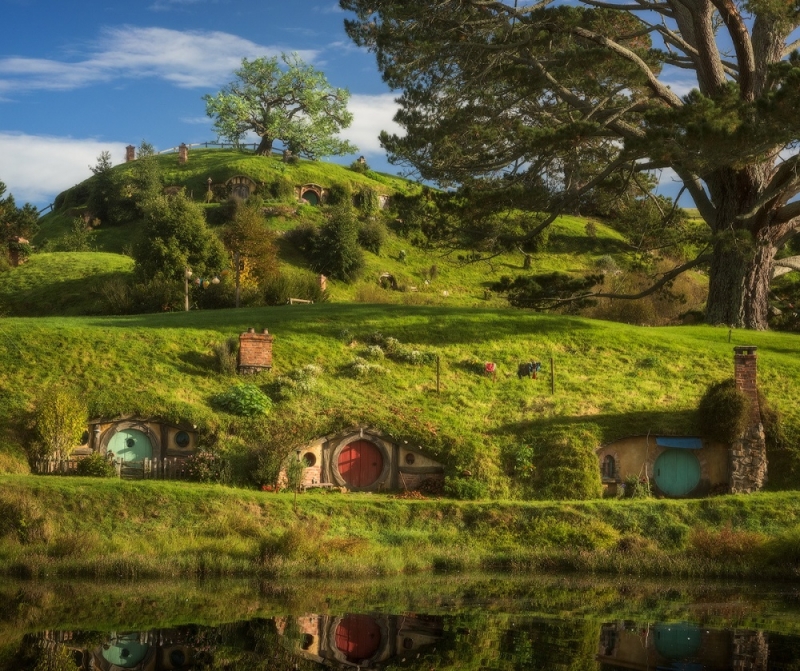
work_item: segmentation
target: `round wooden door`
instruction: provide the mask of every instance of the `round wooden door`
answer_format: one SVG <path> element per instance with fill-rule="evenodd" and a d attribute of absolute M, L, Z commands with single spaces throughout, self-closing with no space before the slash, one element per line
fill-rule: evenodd
<path fill-rule="evenodd" d="M 376 445 L 366 440 L 357 440 L 347 445 L 340 453 L 338 460 L 338 470 L 347 485 L 356 488 L 366 488 L 374 484 L 379 478 L 383 470 L 384 464 L 382 453 Z"/>
<path fill-rule="evenodd" d="M 336 629 L 335 637 L 337 649 L 344 654 L 350 663 L 359 663 L 373 658 L 379 650 L 382 639 L 381 631 L 379 626 L 372 617 L 361 615 L 347 615 L 341 620 Z"/>
<path fill-rule="evenodd" d="M 149 438 L 144 432 L 134 429 L 126 429 L 118 432 L 112 437 L 108 444 L 107 451 L 113 453 L 115 458 L 127 463 L 134 462 L 140 462 L 146 459 L 152 458 L 153 454 L 152 445 Z"/>
<path fill-rule="evenodd" d="M 686 496 L 699 484 L 701 475 L 699 463 L 696 456 L 690 450 L 680 449 L 669 449 L 662 453 L 656 461 L 654 467 L 656 478 L 656 484 L 665 495 L 676 497 Z"/>

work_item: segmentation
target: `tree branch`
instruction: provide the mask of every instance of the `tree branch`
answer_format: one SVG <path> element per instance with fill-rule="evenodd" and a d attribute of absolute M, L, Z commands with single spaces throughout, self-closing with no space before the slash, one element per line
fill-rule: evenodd
<path fill-rule="evenodd" d="M 794 256 L 781 259 L 775 260 L 773 266 L 773 271 L 772 278 L 774 279 L 785 274 L 795 271 L 800 272 L 800 256 Z"/>

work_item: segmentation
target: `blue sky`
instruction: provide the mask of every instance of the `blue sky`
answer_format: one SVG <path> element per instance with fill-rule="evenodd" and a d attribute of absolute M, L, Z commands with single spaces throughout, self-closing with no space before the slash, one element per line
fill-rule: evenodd
<path fill-rule="evenodd" d="M 29 201 L 45 207 L 59 192 L 88 177 L 100 151 L 110 150 L 114 164 L 124 162 L 124 146 L 147 140 L 158 150 L 216 139 L 201 97 L 229 82 L 242 59 L 295 51 L 325 73 L 332 86 L 349 88 L 355 121 L 342 135 L 356 144 L 374 169 L 397 173 L 387 162 L 376 138 L 381 129 L 398 130 L 392 121 L 395 95 L 383 84 L 372 55 L 350 43 L 343 29 L 344 14 L 335 0 L 263 0 L 254 3 L 237 0 L 132 0 L 111 3 L 98 0 L 0 0 L 3 29 L 0 44 L 0 177 L 20 204 Z M 348 164 L 356 155 L 337 159 Z"/>

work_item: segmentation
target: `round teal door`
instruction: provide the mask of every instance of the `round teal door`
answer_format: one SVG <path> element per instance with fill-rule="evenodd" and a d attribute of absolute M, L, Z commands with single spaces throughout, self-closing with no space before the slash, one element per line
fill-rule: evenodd
<path fill-rule="evenodd" d="M 654 465 L 656 485 L 667 496 L 679 497 L 688 495 L 700 483 L 700 464 L 692 451 L 683 449 L 668 449 L 659 456 Z"/>
<path fill-rule="evenodd" d="M 147 435 L 143 432 L 135 429 L 126 429 L 118 432 L 112 437 L 107 446 L 107 451 L 113 453 L 115 459 L 123 461 L 127 463 L 134 462 L 140 462 L 146 459 L 151 459 L 153 455 L 153 451 L 151 442 Z"/>

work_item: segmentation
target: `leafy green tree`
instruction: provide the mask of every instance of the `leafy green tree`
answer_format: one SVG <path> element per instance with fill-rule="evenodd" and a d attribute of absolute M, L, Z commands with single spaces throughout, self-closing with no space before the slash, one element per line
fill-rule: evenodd
<path fill-rule="evenodd" d="M 246 203 L 237 203 L 233 217 L 222 233 L 222 239 L 233 258 L 235 285 L 235 306 L 239 308 L 242 260 L 247 259 L 255 278 L 262 282 L 278 274 L 277 250 L 273 232 L 269 230 L 260 208 Z"/>
<path fill-rule="evenodd" d="M 795 49 L 800 16 L 794 1 L 707 0 L 620 3 L 580 0 L 573 3 L 442 0 L 410 3 L 397 0 L 340 0 L 340 6 L 357 14 L 345 27 L 356 43 L 375 52 L 379 68 L 390 87 L 403 90 L 396 119 L 407 133 L 380 137 L 393 162 L 413 166 L 422 177 L 444 184 L 481 184 L 484 188 L 533 187 L 543 176 L 549 191 L 546 199 L 521 199 L 518 206 L 550 213 L 526 236 L 533 236 L 584 195 L 609 182 L 623 183 L 649 171 L 671 169 L 694 200 L 709 232 L 709 245 L 656 280 L 653 291 L 689 268 L 709 266 L 708 322 L 766 329 L 769 285 L 776 255 L 800 229 L 799 155 L 792 149 L 800 139 L 800 55 Z M 681 71 L 696 88 L 683 98 L 669 87 Z"/>
<path fill-rule="evenodd" d="M 52 456 L 58 458 L 66 457 L 72 448 L 77 447 L 80 443 L 80 439 L 87 426 L 87 415 L 88 411 L 85 405 L 77 395 L 65 389 L 59 388 L 52 388 L 45 391 L 36 410 L 36 432 L 40 443 L 34 452 L 36 457 L 43 457 Z"/>
<path fill-rule="evenodd" d="M 316 270 L 332 278 L 350 282 L 357 278 L 363 269 L 365 262 L 363 251 L 359 243 L 359 236 L 360 226 L 354 208 L 348 203 L 331 208 L 327 221 L 320 228 L 319 232 L 314 241 L 313 264 Z"/>
<path fill-rule="evenodd" d="M 270 156 L 275 141 L 280 139 L 293 153 L 314 158 L 321 156 L 354 153 L 358 148 L 334 136 L 341 130 L 348 127 L 352 121 L 352 114 L 346 109 L 350 94 L 346 89 L 332 88 L 323 74 L 304 62 L 295 54 L 282 54 L 280 58 L 258 58 L 252 61 L 242 59 L 242 67 L 235 72 L 236 80 L 228 84 L 216 96 L 204 95 L 207 115 L 215 120 L 214 127 L 219 136 L 238 144 L 247 132 L 252 131 L 262 139 L 256 153 Z"/>
<path fill-rule="evenodd" d="M 197 276 L 212 274 L 218 271 L 226 265 L 225 249 L 215 234 L 208 228 L 202 209 L 181 193 L 175 196 L 158 196 L 148 203 L 141 235 L 134 248 L 135 272 L 140 279 L 146 280 L 159 275 L 172 280 L 182 280 L 186 266 Z"/>

